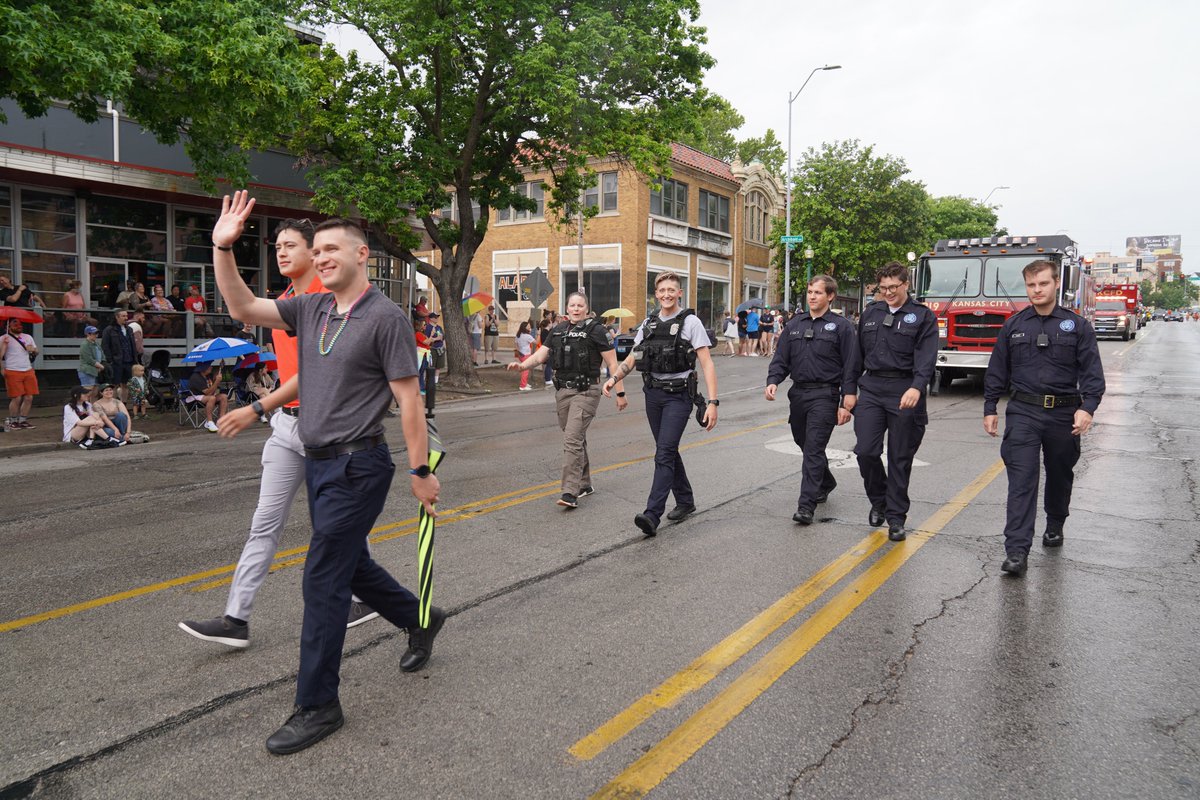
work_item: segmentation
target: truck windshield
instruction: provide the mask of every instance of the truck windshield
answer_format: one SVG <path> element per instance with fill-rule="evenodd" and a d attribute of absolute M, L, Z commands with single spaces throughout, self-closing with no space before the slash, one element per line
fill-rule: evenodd
<path fill-rule="evenodd" d="M 1124 300 L 1104 300 L 1096 302 L 1096 310 L 1101 311 L 1123 311 L 1127 308 Z"/>
<path fill-rule="evenodd" d="M 964 297 L 978 297 L 981 266 L 981 258 L 944 258 L 930 259 L 925 263 L 922 278 L 923 286 L 919 287 L 921 296 L 940 298 L 947 298 L 951 296 Z M 962 285 L 966 275 L 966 286 Z"/>
<path fill-rule="evenodd" d="M 984 277 L 984 296 L 1020 300 L 1027 298 L 1022 271 L 1026 265 L 1037 260 L 1044 260 L 1045 256 L 1033 256 L 1020 255 L 1014 256 L 991 257 L 987 259 Z"/>

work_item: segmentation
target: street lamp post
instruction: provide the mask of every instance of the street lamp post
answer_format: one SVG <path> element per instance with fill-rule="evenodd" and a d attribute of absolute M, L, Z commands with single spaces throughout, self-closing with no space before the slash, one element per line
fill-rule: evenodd
<path fill-rule="evenodd" d="M 806 248 L 804 254 L 806 261 L 806 277 L 805 284 L 806 290 L 804 296 L 804 307 L 806 311 L 808 310 L 807 293 L 807 288 L 812 280 L 812 264 L 815 254 L 812 248 Z"/>
<path fill-rule="evenodd" d="M 1000 190 L 1006 190 L 1012 187 L 1000 185 L 993 188 L 984 199 L 981 204 L 986 205 L 988 200 L 995 191 Z"/>
<path fill-rule="evenodd" d="M 817 71 L 826 71 L 840 69 L 841 65 L 827 65 L 813 69 L 800 88 L 793 94 L 789 94 L 788 107 L 788 145 L 787 154 L 788 164 L 786 186 L 786 214 L 785 227 L 787 236 L 791 237 L 791 208 L 792 186 L 792 105 L 794 101 L 800 94 Z M 785 270 L 784 293 L 784 306 L 790 310 L 790 264 L 791 244 L 785 244 Z"/>

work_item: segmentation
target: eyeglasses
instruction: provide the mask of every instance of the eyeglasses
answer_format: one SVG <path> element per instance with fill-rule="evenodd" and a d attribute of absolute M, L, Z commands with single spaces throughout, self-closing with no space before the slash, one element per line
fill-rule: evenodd
<path fill-rule="evenodd" d="M 905 283 L 896 283 L 898 284 L 885 285 L 881 284 L 877 286 L 877 290 L 882 293 L 889 294 L 897 291 L 904 287 Z"/>

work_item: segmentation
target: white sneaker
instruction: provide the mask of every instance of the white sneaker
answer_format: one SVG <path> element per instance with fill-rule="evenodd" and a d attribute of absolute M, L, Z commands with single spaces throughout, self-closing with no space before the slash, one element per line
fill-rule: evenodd
<path fill-rule="evenodd" d="M 532 391 L 532 387 L 526 386 L 522 387 L 519 387 L 518 391 Z"/>
<path fill-rule="evenodd" d="M 204 423 L 203 427 L 207 430 L 211 432 L 218 432 L 218 427 L 213 421 L 209 420 Z"/>

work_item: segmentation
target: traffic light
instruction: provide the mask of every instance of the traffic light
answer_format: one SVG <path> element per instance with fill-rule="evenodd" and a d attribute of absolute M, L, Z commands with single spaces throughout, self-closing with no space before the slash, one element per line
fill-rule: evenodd
<path fill-rule="evenodd" d="M 1119 270 L 1118 266 L 1114 264 L 1112 267 L 1112 274 L 1118 274 Z"/>
<path fill-rule="evenodd" d="M 1136 258 L 1136 271 L 1140 273 L 1143 269 L 1143 263 L 1142 258 Z"/>

